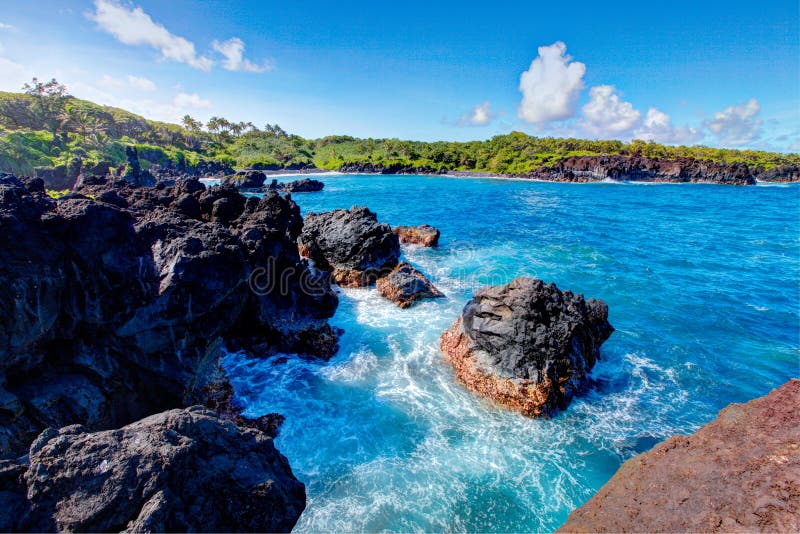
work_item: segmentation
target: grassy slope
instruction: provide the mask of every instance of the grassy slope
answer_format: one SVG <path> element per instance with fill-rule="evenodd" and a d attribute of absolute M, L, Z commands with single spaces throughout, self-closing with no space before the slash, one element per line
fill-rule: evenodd
<path fill-rule="evenodd" d="M 90 162 L 105 160 L 117 165 L 124 162 L 124 146 L 137 145 L 144 167 L 151 163 L 195 163 L 202 159 L 222 160 L 240 167 L 262 164 L 269 168 L 303 165 L 335 170 L 347 163 L 369 163 L 386 166 L 394 164 L 434 169 L 482 171 L 500 173 L 523 173 L 551 165 L 568 156 L 612 154 L 628 155 L 637 153 L 645 156 L 672 159 L 680 157 L 692 157 L 709 161 L 744 162 L 756 167 L 767 168 L 788 164 L 800 164 L 800 155 L 771 153 L 762 151 L 717 149 L 699 146 L 675 147 L 651 143 L 548 138 L 538 138 L 515 132 L 483 141 L 461 142 L 422 142 L 393 139 L 358 139 L 347 136 L 333 136 L 312 140 L 293 135 L 278 135 L 256 131 L 237 136 L 191 133 L 177 125 L 150 121 L 122 109 L 98 105 L 88 101 L 71 98 L 66 102 L 73 116 L 90 117 L 93 125 L 90 129 L 73 122 L 64 125 L 65 132 L 54 137 L 34 115 L 34 99 L 25 94 L 0 92 L 0 170 L 29 175 L 35 166 L 67 164 L 74 156 Z"/>

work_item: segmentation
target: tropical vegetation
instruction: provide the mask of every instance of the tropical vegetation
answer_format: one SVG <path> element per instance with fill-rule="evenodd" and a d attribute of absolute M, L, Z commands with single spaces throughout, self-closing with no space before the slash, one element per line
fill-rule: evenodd
<path fill-rule="evenodd" d="M 394 139 L 361 139 L 348 136 L 329 136 L 318 139 L 307 139 L 287 132 L 277 124 L 267 124 L 260 128 L 251 122 L 233 122 L 221 117 L 213 117 L 204 123 L 186 114 L 179 125 L 149 120 L 122 109 L 100 105 L 70 96 L 65 86 L 53 79 L 45 83 L 35 78 L 18 93 L 0 92 L 0 171 L 31 175 L 36 166 L 69 165 L 76 157 L 88 162 L 108 161 L 113 167 L 125 162 L 125 146 L 136 146 L 143 168 L 153 164 L 178 166 L 193 165 L 202 160 L 220 161 L 236 167 L 252 167 L 268 169 L 315 167 L 337 171 L 345 165 L 368 164 L 377 167 L 416 167 L 433 171 L 450 170 L 479 171 L 504 174 L 525 173 L 555 164 L 566 157 L 588 155 L 639 155 L 670 159 L 689 157 L 718 162 L 743 162 L 766 169 L 777 165 L 800 164 L 800 155 L 750 150 L 719 149 L 702 146 L 671 146 L 637 140 L 628 143 L 612 140 L 588 140 L 568 138 L 535 137 L 519 132 L 496 136 L 484 141 L 456 142 L 425 142 Z"/>

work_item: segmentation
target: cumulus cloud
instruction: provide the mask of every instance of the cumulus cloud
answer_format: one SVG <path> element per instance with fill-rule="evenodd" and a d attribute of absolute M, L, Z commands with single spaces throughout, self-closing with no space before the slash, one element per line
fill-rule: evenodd
<path fill-rule="evenodd" d="M 468 113 L 463 114 L 457 124 L 457 126 L 483 126 L 489 124 L 496 116 L 492 109 L 489 101 L 485 101 L 477 105 Z"/>
<path fill-rule="evenodd" d="M 154 91 L 156 87 L 155 83 L 148 79 L 147 78 L 128 75 L 127 80 L 129 85 L 137 89 L 144 91 Z"/>
<path fill-rule="evenodd" d="M 95 11 L 88 14 L 89 18 L 97 23 L 100 28 L 112 35 L 124 44 L 149 46 L 157 50 L 161 53 L 162 58 L 187 64 L 193 67 L 207 72 L 212 68 L 213 61 L 197 54 L 194 44 L 186 39 L 172 34 L 162 25 L 157 23 L 139 7 L 131 9 L 121 5 L 112 0 L 94 0 Z"/>
<path fill-rule="evenodd" d="M 245 45 L 243 41 L 236 36 L 226 41 L 220 42 L 215 39 L 212 43 L 212 48 L 226 58 L 222 62 L 223 68 L 230 71 L 263 72 L 271 70 L 272 66 L 269 63 L 265 62 L 260 65 L 255 64 L 243 57 L 244 53 Z"/>
<path fill-rule="evenodd" d="M 125 85 L 124 81 L 113 77 L 105 73 L 97 83 L 102 87 L 109 88 L 122 89 Z"/>
<path fill-rule="evenodd" d="M 638 110 L 634 109 L 632 104 L 621 99 L 617 93 L 615 87 L 610 85 L 603 85 L 590 88 L 589 93 L 590 100 L 582 109 L 583 115 L 581 126 L 588 134 L 600 137 L 609 136 L 623 136 L 631 131 L 641 120 L 641 114 Z"/>
<path fill-rule="evenodd" d="M 705 126 L 715 135 L 720 144 L 731 146 L 739 146 L 747 144 L 759 137 L 763 120 L 758 117 L 761 108 L 758 101 L 752 97 L 749 101 L 730 106 L 719 112 L 715 113 L 713 119 L 705 121 Z"/>
<path fill-rule="evenodd" d="M 644 140 L 652 140 L 660 143 L 671 144 L 690 144 L 697 141 L 703 137 L 702 132 L 698 129 L 686 126 L 680 127 L 676 127 L 672 125 L 670 116 L 656 108 L 650 107 L 641 126 L 635 131 L 635 137 Z"/>
<path fill-rule="evenodd" d="M 148 92 L 155 91 L 156 87 L 155 83 L 146 78 L 129 75 L 124 79 L 120 79 L 104 74 L 97 84 L 102 87 L 122 90 L 131 88 Z"/>
<path fill-rule="evenodd" d="M 521 74 L 519 88 L 524 96 L 518 110 L 519 117 L 527 122 L 540 125 L 548 122 L 568 119 L 574 115 L 577 101 L 584 87 L 583 78 L 586 68 L 583 63 L 572 61 L 572 57 L 566 54 L 566 45 L 560 41 L 551 45 L 538 48 L 538 57 L 533 60 L 529 69 Z"/>
<path fill-rule="evenodd" d="M 179 109 L 207 109 L 211 107 L 211 103 L 209 100 L 203 99 L 196 93 L 178 93 L 173 100 L 173 105 Z"/>
<path fill-rule="evenodd" d="M 127 110 L 153 120 L 176 123 L 188 112 L 196 113 L 201 116 L 212 108 L 212 103 L 196 93 L 179 92 L 173 95 L 162 97 L 151 97 L 152 93 L 131 92 L 127 90 L 127 96 L 117 91 L 104 90 L 100 88 L 102 80 L 95 85 L 84 83 L 78 80 L 73 81 L 67 80 L 67 84 L 72 94 L 79 98 L 87 99 L 100 104 L 112 106 Z M 113 79 L 125 86 L 126 79 Z M 116 87 L 106 85 L 105 88 L 116 89 Z"/>
<path fill-rule="evenodd" d="M 14 30 L 15 28 L 14 26 L 6 23 L 0 22 L 0 30 Z"/>

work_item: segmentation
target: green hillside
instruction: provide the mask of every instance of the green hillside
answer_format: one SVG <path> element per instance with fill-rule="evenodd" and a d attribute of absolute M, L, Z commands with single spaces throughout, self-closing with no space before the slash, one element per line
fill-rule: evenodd
<path fill-rule="evenodd" d="M 700 146 L 668 146 L 636 140 L 630 142 L 534 137 L 518 132 L 497 136 L 485 141 L 459 142 L 424 142 L 393 139 L 359 139 L 347 136 L 331 136 L 312 140 L 288 133 L 275 124 L 260 128 L 251 123 L 233 123 L 215 116 L 205 125 L 186 115 L 181 125 L 151 121 L 122 109 L 100 105 L 69 96 L 64 87 L 55 81 L 44 83 L 34 79 L 24 93 L 0 92 L 0 171 L 31 175 L 35 166 L 67 164 L 78 156 L 86 163 L 108 161 L 115 167 L 124 161 L 126 145 L 137 146 L 143 166 L 158 164 L 191 165 L 203 160 L 218 160 L 237 167 L 259 166 L 267 169 L 313 167 L 336 170 L 347 164 L 369 164 L 385 167 L 412 167 L 440 170 L 480 171 L 503 174 L 524 173 L 552 165 L 566 157 L 588 155 L 639 155 L 668 159 L 688 157 L 717 162 L 743 162 L 765 170 L 777 165 L 800 164 L 800 155 L 748 150 L 719 149 Z"/>

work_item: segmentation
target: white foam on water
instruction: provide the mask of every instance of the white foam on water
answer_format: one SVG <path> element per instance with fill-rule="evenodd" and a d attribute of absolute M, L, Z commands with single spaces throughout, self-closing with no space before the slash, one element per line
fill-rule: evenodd
<path fill-rule="evenodd" d="M 289 458 L 298 477 L 308 485 L 308 506 L 295 529 L 299 532 L 336 531 L 553 530 L 569 511 L 589 497 L 598 482 L 607 479 L 630 452 L 631 436 L 668 431 L 674 425 L 657 411 L 660 403 L 671 407 L 686 400 L 674 371 L 659 366 L 642 355 L 626 354 L 618 361 L 599 364 L 599 379 L 626 382 L 617 392 L 590 393 L 553 420 L 532 420 L 499 408 L 472 394 L 458 383 L 438 348 L 438 335 L 452 323 L 464 302 L 461 298 L 433 300 L 402 311 L 371 289 L 342 289 L 340 308 L 332 322 L 346 329 L 340 353 L 328 363 L 314 362 L 289 355 L 283 364 L 244 359 L 242 355 L 229 355 L 224 363 L 251 416 L 278 410 L 288 416 L 277 445 Z M 454 290 L 451 280 L 437 275 L 437 284 Z M 428 265 L 420 251 L 419 264 Z"/>

